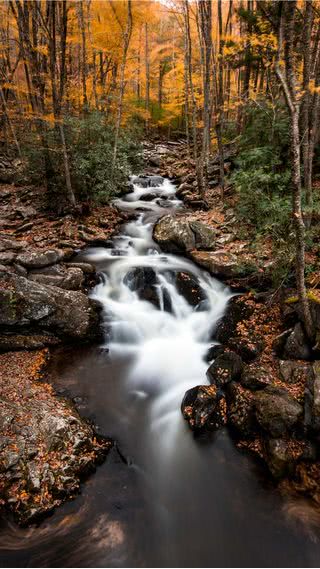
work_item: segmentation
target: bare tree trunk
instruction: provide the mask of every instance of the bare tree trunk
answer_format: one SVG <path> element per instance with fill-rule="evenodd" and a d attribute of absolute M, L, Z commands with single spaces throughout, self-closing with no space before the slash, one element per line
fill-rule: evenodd
<path fill-rule="evenodd" d="M 197 140 L 197 109 L 193 83 L 192 70 L 192 55 L 191 38 L 190 29 L 189 8 L 189 4 L 188 0 L 184 0 L 184 18 L 186 38 L 187 52 L 188 79 L 191 99 L 192 113 L 192 132 L 193 150 L 193 154 L 196 170 L 196 174 L 198 190 L 203 198 L 204 196 L 203 169 L 198 157 Z"/>
<path fill-rule="evenodd" d="M 86 48 L 86 36 L 83 5 L 83 0 L 80 0 L 77 5 L 78 6 L 78 10 L 79 24 L 81 32 L 81 39 L 82 43 L 81 48 L 81 73 L 82 83 L 83 105 L 85 109 L 88 103 L 87 96 L 87 89 L 86 85 L 87 73 Z"/>
<path fill-rule="evenodd" d="M 148 132 L 149 126 L 150 99 L 150 74 L 149 51 L 149 42 L 148 25 L 149 24 L 145 23 L 145 99 L 146 119 L 145 124 L 147 133 Z"/>
<path fill-rule="evenodd" d="M 128 50 L 131 36 L 132 32 L 132 13 L 131 0 L 127 0 L 127 19 L 126 28 L 123 34 L 123 52 L 120 73 L 120 89 L 116 121 L 113 153 L 112 174 L 113 174 L 117 156 L 118 144 L 122 115 L 123 100 L 125 89 L 125 70 Z"/>
<path fill-rule="evenodd" d="M 314 336 L 314 329 L 308 301 L 305 280 L 305 227 L 303 219 L 302 208 L 301 173 L 300 164 L 300 134 L 299 129 L 300 107 L 300 102 L 296 90 L 296 81 L 293 64 L 294 30 L 296 7 L 296 0 L 289 2 L 281 2 L 280 6 L 281 10 L 281 15 L 278 33 L 278 52 L 276 64 L 276 72 L 282 87 L 288 107 L 290 120 L 291 177 L 292 195 L 292 201 L 293 205 L 292 209 L 295 232 L 296 266 L 296 282 L 299 300 L 302 308 L 303 321 L 306 333 L 311 341 Z M 284 71 L 281 64 L 282 57 L 284 61 Z"/>
<path fill-rule="evenodd" d="M 212 43 L 212 7 L 211 0 L 198 0 L 199 18 L 199 27 L 202 40 L 204 57 L 203 62 L 203 90 L 204 96 L 203 119 L 203 131 L 202 150 L 201 167 L 203 171 L 202 177 L 205 185 L 207 180 L 207 172 L 210 148 L 211 99 L 210 94 L 210 83 L 212 56 L 212 52 L 213 48 Z"/>
<path fill-rule="evenodd" d="M 221 0 L 218 0 L 218 17 L 219 39 L 219 48 L 218 73 L 217 114 L 216 130 L 218 147 L 219 157 L 220 184 L 221 190 L 221 197 L 224 197 L 225 180 L 224 179 L 224 150 L 222 141 L 222 137 L 224 118 L 224 105 L 223 82 L 223 55 L 224 41 L 222 36 L 223 32 L 222 25 L 222 9 Z"/>
<path fill-rule="evenodd" d="M 309 128 L 310 98 L 310 86 L 309 86 L 311 75 L 311 36 L 313 13 L 312 0 L 305 0 L 305 7 L 303 33 L 303 41 L 304 51 L 303 56 L 304 60 L 303 69 L 303 97 L 301 111 L 302 156 L 304 172 L 304 187 L 306 195 L 306 202 L 308 206 L 312 206 L 312 184 L 309 155 L 310 135 Z"/>

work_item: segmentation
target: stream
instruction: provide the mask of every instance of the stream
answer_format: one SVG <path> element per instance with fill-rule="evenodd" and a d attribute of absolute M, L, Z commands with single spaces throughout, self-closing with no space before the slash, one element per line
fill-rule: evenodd
<path fill-rule="evenodd" d="M 165 178 L 133 178 L 133 191 L 115 202 L 118 207 L 136 215 L 106 247 L 91 248 L 79 255 L 79 260 L 92 262 L 101 274 L 101 281 L 92 292 L 92 297 L 98 299 L 104 307 L 105 344 L 98 347 L 64 348 L 55 359 L 52 372 L 56 389 L 73 397 L 81 413 L 93 421 L 101 432 L 118 441 L 104 464 L 83 484 L 81 495 L 57 509 L 53 516 L 43 521 L 38 527 L 20 528 L 6 519 L 1 520 L 0 547 L 0 565 L 7 567 L 168 567 L 315 567 L 319 565 L 320 546 L 318 539 L 319 520 L 304 500 L 284 501 L 267 480 L 261 466 L 236 449 L 226 429 L 210 435 L 195 438 L 183 420 L 180 407 L 186 389 L 207 383 L 205 355 L 212 344 L 211 336 L 215 325 L 224 312 L 231 293 L 224 285 L 183 257 L 161 252 L 152 237 L 154 223 L 162 215 L 177 211 L 184 206 L 176 197 L 174 185 Z M 185 288 L 186 275 L 200 292 L 199 303 L 191 303 Z"/>

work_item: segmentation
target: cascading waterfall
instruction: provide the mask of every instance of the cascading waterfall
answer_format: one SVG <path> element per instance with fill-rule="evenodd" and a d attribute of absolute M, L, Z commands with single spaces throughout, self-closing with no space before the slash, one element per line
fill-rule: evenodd
<path fill-rule="evenodd" d="M 118 207 L 136 214 L 136 218 L 125 226 L 122 233 L 113 239 L 109 247 L 90 249 L 79 256 L 94 262 L 102 277 L 93 294 L 105 307 L 105 349 L 81 348 L 61 361 L 63 365 L 56 378 L 58 388 L 68 386 L 72 393 L 83 400 L 86 413 L 102 431 L 118 441 L 105 462 L 82 488 L 82 494 L 59 509 L 39 527 L 20 529 L 9 523 L 1 533 L 0 550 L 6 566 L 31 567 L 256 567 L 318 566 L 319 550 L 318 533 L 306 534 L 301 526 L 291 526 L 279 495 L 260 484 L 255 465 L 237 450 L 225 429 L 220 430 L 212 436 L 194 439 L 180 412 L 181 401 L 186 389 L 206 382 L 206 354 L 214 325 L 222 314 L 230 297 L 229 290 L 183 257 L 163 254 L 152 240 L 153 224 L 164 213 L 175 214 L 183 205 L 176 199 L 174 185 L 158 177 L 133 178 L 133 191 L 117 202 Z M 186 274 L 198 293 L 191 298 L 182 285 Z M 305 517 L 304 506 L 298 502 L 289 506 L 298 511 L 301 519 Z"/>
<path fill-rule="evenodd" d="M 106 318 L 106 345 L 109 349 L 110 357 L 116 352 L 133 354 L 134 358 L 128 380 L 128 389 L 150 400 L 150 413 L 151 429 L 161 421 L 162 428 L 166 423 L 168 428 L 183 422 L 180 412 L 181 400 L 186 390 L 196 385 L 206 383 L 206 370 L 208 365 L 203 358 L 211 344 L 210 335 L 214 326 L 223 313 L 231 292 L 218 281 L 186 259 L 180 256 L 162 253 L 152 238 L 153 224 L 161 216 L 167 213 L 173 214 L 183 205 L 175 196 L 175 187 L 170 181 L 157 177 L 141 178 L 133 177 L 133 191 L 115 202 L 119 208 L 137 213 L 137 218 L 126 225 L 122 234 L 114 238 L 112 249 L 96 248 L 87 253 L 87 259 L 95 262 L 103 274 L 103 280 L 95 289 L 93 295 L 104 305 Z M 194 307 L 177 288 L 176 278 L 181 273 L 189 275 L 203 293 L 203 300 Z M 152 279 L 153 301 L 144 298 L 145 287 L 149 288 L 148 279 Z M 142 292 L 136 290 L 142 278 Z"/>

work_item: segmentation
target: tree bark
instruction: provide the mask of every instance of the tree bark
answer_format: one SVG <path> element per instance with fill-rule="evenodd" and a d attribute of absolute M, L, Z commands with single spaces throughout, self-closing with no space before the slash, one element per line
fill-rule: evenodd
<path fill-rule="evenodd" d="M 131 0 L 127 0 L 127 19 L 126 28 L 123 34 L 123 52 L 120 73 L 120 88 L 116 121 L 114 141 L 113 157 L 112 168 L 112 176 L 114 171 L 117 156 L 118 144 L 122 115 L 123 104 L 123 100 L 125 89 L 125 70 L 128 50 L 131 36 L 132 32 L 132 11 Z"/>

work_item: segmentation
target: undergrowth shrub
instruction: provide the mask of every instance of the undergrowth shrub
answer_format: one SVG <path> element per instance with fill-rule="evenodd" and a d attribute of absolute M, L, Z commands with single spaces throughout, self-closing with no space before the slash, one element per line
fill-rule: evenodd
<path fill-rule="evenodd" d="M 107 203 L 113 198 L 121 193 L 130 174 L 135 173 L 142 167 L 142 148 L 140 144 L 141 133 L 137 127 L 133 125 L 122 128 L 119 138 L 116 161 L 112 170 L 114 140 L 114 126 L 106 121 L 104 114 L 98 111 L 88 112 L 83 117 L 69 117 L 65 119 L 64 126 L 72 185 L 75 192 L 77 201 L 90 200 L 102 203 Z M 46 138 L 52 170 L 48 199 L 50 207 L 64 197 L 65 190 L 65 176 L 62 151 L 59 135 L 56 129 L 51 125 L 47 127 Z M 27 170 L 29 181 L 38 185 L 45 177 L 44 147 L 37 134 L 31 131 L 24 137 L 23 150 L 28 166 Z"/>

